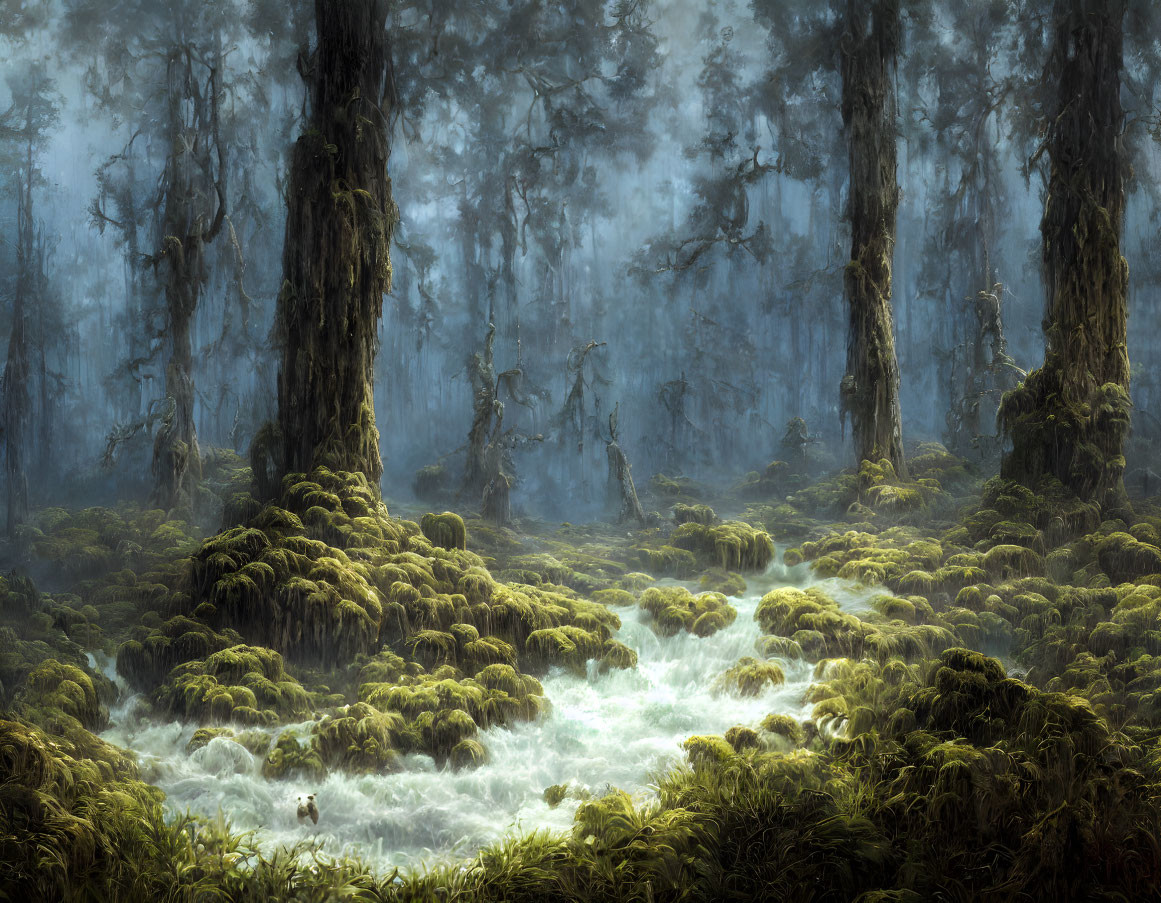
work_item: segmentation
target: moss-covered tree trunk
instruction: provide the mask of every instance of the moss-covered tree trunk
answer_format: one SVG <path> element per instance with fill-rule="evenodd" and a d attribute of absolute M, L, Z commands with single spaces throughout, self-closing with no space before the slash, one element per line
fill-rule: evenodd
<path fill-rule="evenodd" d="M 849 215 L 852 233 L 852 253 L 845 274 L 845 291 L 849 307 L 849 325 L 846 372 L 842 384 L 842 412 L 851 421 L 857 461 L 889 459 L 900 476 L 905 476 L 899 397 L 899 373 L 895 350 L 891 303 L 893 254 L 899 193 L 896 181 L 896 103 L 893 80 L 899 28 L 899 0 L 848 0 L 842 50 L 842 111 L 849 147 L 850 169 Z"/>
<path fill-rule="evenodd" d="M 165 509 L 195 501 L 195 484 L 200 478 L 201 468 L 194 416 L 193 358 L 191 328 L 205 280 L 205 249 L 215 238 L 223 225 L 227 193 L 226 155 L 218 124 L 221 54 L 217 48 L 211 61 L 203 64 L 208 70 L 203 83 L 190 47 L 181 45 L 171 52 L 167 71 L 168 83 L 170 150 L 166 161 L 161 246 L 156 262 L 164 268 L 166 325 L 169 353 L 164 377 L 168 407 L 154 443 L 153 464 L 156 502 Z"/>
<path fill-rule="evenodd" d="M 279 381 L 279 427 L 285 472 L 309 471 L 317 466 L 362 473 L 377 487 L 382 469 L 373 403 L 373 367 L 384 294 L 390 289 L 389 241 L 398 217 L 387 172 L 389 123 L 394 102 L 386 24 L 387 0 L 315 0 L 318 48 L 304 70 L 310 101 L 310 122 L 294 148 L 289 185 L 283 287 L 278 300 L 278 323 L 283 349 Z"/>
<path fill-rule="evenodd" d="M 7 491 L 6 529 L 9 537 L 14 535 L 17 527 L 25 522 L 29 508 L 29 493 L 27 471 L 27 452 L 30 415 L 29 372 L 26 302 L 32 286 L 32 262 L 34 230 L 32 216 L 33 149 L 29 140 L 27 162 L 18 208 L 17 239 L 17 269 L 11 330 L 3 376 L 3 430 Z"/>
<path fill-rule="evenodd" d="M 1045 82 L 1055 86 L 1055 107 L 1049 112 L 1046 147 L 1050 161 L 1047 201 L 1041 226 L 1047 294 L 1045 363 L 1004 399 L 999 415 L 1013 446 L 1001 467 L 1004 475 L 1034 488 L 1043 476 L 1054 476 L 1080 497 L 1113 509 L 1123 504 L 1123 445 L 1129 429 L 1129 363 L 1126 346 L 1128 269 L 1119 247 L 1124 218 L 1126 161 L 1122 141 L 1124 119 L 1120 101 L 1124 0 L 1056 0 L 1053 16 L 1054 39 Z"/>

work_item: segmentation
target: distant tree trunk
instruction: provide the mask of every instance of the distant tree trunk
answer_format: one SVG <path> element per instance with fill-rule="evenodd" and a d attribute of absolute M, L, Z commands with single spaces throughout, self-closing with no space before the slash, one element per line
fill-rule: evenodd
<path fill-rule="evenodd" d="M 315 0 L 318 46 L 304 73 L 310 98 L 310 120 L 293 151 L 288 196 L 283 287 L 278 300 L 278 323 L 283 351 L 278 383 L 279 416 L 284 468 L 293 473 L 324 465 L 336 470 L 362 472 L 376 488 L 383 472 L 373 402 L 373 371 L 383 299 L 391 284 L 390 239 L 398 217 L 387 172 L 388 124 L 395 102 L 386 27 L 387 0 Z"/>
<path fill-rule="evenodd" d="M 172 51 L 168 69 L 170 151 L 167 159 L 162 244 L 157 260 L 165 265 L 165 298 L 170 355 L 165 372 L 165 388 L 169 406 L 154 443 L 153 462 L 156 501 L 162 508 L 172 508 L 184 502 L 194 503 L 194 488 L 202 473 L 194 417 L 194 396 L 191 327 L 205 279 L 204 249 L 217 235 L 225 218 L 227 166 L 218 126 L 221 50 L 216 51 L 203 94 L 188 47 Z M 211 153 L 217 151 L 216 178 Z M 186 123 L 187 109 L 192 109 L 192 122 Z"/>
<path fill-rule="evenodd" d="M 1051 111 L 1046 146 L 1050 160 L 1048 195 L 1041 226 L 1047 295 L 1045 363 L 1004 399 L 999 417 L 1014 446 L 1002 464 L 1002 475 L 1034 488 L 1042 476 L 1054 476 L 1081 498 L 1115 509 L 1124 505 L 1122 448 L 1130 427 L 1129 364 L 1126 344 L 1128 268 L 1119 247 L 1124 218 L 1126 161 L 1122 143 L 1124 119 L 1119 97 L 1123 58 L 1124 0 L 1056 0 L 1053 17 L 1054 43 L 1046 74 L 1048 84 L 1057 86 L 1055 108 Z"/>
<path fill-rule="evenodd" d="M 497 388 L 493 352 L 495 329 L 493 324 L 489 323 L 483 352 L 474 353 L 468 363 L 473 396 L 473 421 L 469 432 L 463 481 L 461 491 L 475 496 L 482 492 L 489 481 L 487 450 L 497 412 Z"/>
<path fill-rule="evenodd" d="M 899 0 L 848 0 L 842 52 L 843 120 L 848 132 L 850 163 L 850 218 L 852 234 L 851 260 L 845 271 L 845 288 L 850 312 L 846 372 L 842 384 L 842 414 L 851 420 L 857 461 L 889 459 L 901 477 L 906 475 L 902 443 L 898 366 L 896 357 L 891 304 L 892 266 L 899 192 L 896 181 L 896 102 L 892 80 L 899 33 Z"/>
<path fill-rule="evenodd" d="M 32 257 L 35 252 L 32 213 L 33 151 L 31 139 L 28 144 L 27 166 L 18 209 L 17 240 L 17 271 L 12 326 L 3 378 L 3 421 L 6 458 L 7 498 L 6 530 L 9 537 L 13 536 L 17 527 L 25 522 L 29 508 L 29 494 L 26 456 L 30 414 L 28 340 L 28 327 L 25 304 L 32 285 Z"/>

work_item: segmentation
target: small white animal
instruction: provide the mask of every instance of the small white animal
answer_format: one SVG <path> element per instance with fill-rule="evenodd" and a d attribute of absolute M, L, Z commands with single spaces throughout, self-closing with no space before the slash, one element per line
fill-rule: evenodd
<path fill-rule="evenodd" d="M 305 823 L 308 817 L 311 819 L 312 823 L 317 824 L 319 817 L 319 811 L 315 801 L 315 796 L 312 794 L 305 797 L 298 797 L 297 806 L 297 818 L 300 825 Z"/>

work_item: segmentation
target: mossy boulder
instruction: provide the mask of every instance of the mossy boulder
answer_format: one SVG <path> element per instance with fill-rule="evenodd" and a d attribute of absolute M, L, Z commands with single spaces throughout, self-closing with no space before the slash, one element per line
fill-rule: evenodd
<path fill-rule="evenodd" d="M 310 699 L 300 683 L 284 671 L 281 655 L 267 648 L 238 645 L 212 654 L 204 659 L 187 662 L 174 668 L 154 697 L 159 708 L 170 716 L 197 721 L 229 721 L 249 725 L 264 725 L 304 719 L 311 711 Z"/>
<path fill-rule="evenodd" d="M 266 755 L 262 766 L 263 775 L 268 779 L 308 778 L 318 780 L 325 776 L 326 769 L 315 743 L 301 743 L 293 734 L 287 732 L 280 735 Z"/>
<path fill-rule="evenodd" d="M 774 661 L 761 661 L 751 657 L 745 657 L 721 675 L 715 683 L 715 688 L 720 692 L 726 692 L 744 696 L 757 696 L 768 689 L 780 686 L 786 681 L 782 668 Z"/>
<path fill-rule="evenodd" d="M 744 579 L 738 574 L 719 568 L 712 568 L 699 578 L 699 586 L 703 591 L 716 592 L 726 596 L 740 597 L 745 593 L 747 585 Z"/>
<path fill-rule="evenodd" d="M 650 587 L 643 592 L 639 600 L 639 605 L 652 616 L 650 625 L 655 632 L 663 636 L 672 636 L 684 630 L 700 637 L 707 637 L 732 623 L 736 618 L 736 611 L 721 593 L 702 593 L 695 596 L 683 587 Z"/>
<path fill-rule="evenodd" d="M 763 571 L 774 558 L 774 547 L 769 535 L 741 522 L 728 522 L 716 525 L 709 525 L 691 521 L 679 525 L 669 538 L 669 544 L 673 547 L 691 552 L 704 567 L 719 567 L 729 571 Z"/>
<path fill-rule="evenodd" d="M 678 503 L 673 508 L 673 516 L 676 526 L 691 522 L 709 526 L 720 523 L 720 519 L 709 505 L 700 504 L 696 505 L 689 505 Z"/>
<path fill-rule="evenodd" d="M 1143 577 L 1155 574 L 1161 574 L 1161 548 L 1150 543 L 1140 541 L 1129 532 L 1114 532 L 1099 540 L 1096 545 L 1096 554 L 1101 568 L 1115 584 L 1138 580 Z"/>
<path fill-rule="evenodd" d="M 762 730 L 781 738 L 793 746 L 801 744 L 805 738 L 805 733 L 800 723 L 788 715 L 774 713 L 767 716 L 761 723 Z"/>
<path fill-rule="evenodd" d="M 735 749 L 727 740 L 720 736 L 712 735 L 692 736 L 685 741 L 682 746 L 690 763 L 694 768 L 709 767 L 724 762 L 735 754 Z"/>
<path fill-rule="evenodd" d="M 457 514 L 450 512 L 439 514 L 430 513 L 423 515 L 419 525 L 424 535 L 433 545 L 446 549 L 466 550 L 467 532 L 463 519 Z"/>

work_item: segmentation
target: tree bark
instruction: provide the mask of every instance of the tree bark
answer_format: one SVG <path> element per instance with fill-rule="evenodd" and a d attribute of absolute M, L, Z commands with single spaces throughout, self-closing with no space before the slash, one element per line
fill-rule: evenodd
<path fill-rule="evenodd" d="M 906 476 L 902 442 L 898 365 L 896 357 L 891 304 L 893 254 L 899 193 L 896 181 L 896 100 L 892 83 L 899 32 L 899 0 L 848 0 L 842 50 L 843 120 L 848 133 L 850 165 L 850 217 L 853 246 L 844 281 L 849 310 L 849 324 L 846 373 L 841 385 L 843 418 L 850 418 L 858 463 L 888 458 L 901 478 Z"/>
<path fill-rule="evenodd" d="M 315 0 L 318 50 L 304 68 L 311 108 L 308 126 L 297 142 L 292 157 L 283 266 L 285 279 L 278 301 L 278 326 L 283 351 L 278 383 L 280 430 L 285 472 L 309 471 L 319 465 L 342 471 L 362 471 L 376 487 L 383 471 L 373 404 L 373 369 L 384 294 L 391 288 L 389 242 L 398 217 L 387 172 L 388 123 L 395 105 L 386 27 L 387 0 Z"/>
<path fill-rule="evenodd" d="M 165 174 L 162 246 L 157 261 L 165 264 L 165 299 L 170 356 L 166 364 L 165 386 L 169 407 L 154 444 L 153 463 L 156 502 L 164 509 L 195 501 L 194 488 L 202 473 L 194 416 L 194 394 L 191 326 L 206 278 L 204 248 L 214 240 L 224 221 L 227 192 L 227 171 L 225 151 L 218 124 L 221 52 L 216 48 L 203 95 L 188 46 L 172 50 L 168 68 L 168 84 L 170 148 Z M 192 121 L 185 121 L 185 108 L 192 108 Z M 217 173 L 215 177 L 212 156 L 216 151 Z"/>
<path fill-rule="evenodd" d="M 1047 201 L 1041 225 L 1047 294 L 1045 363 L 1004 399 L 999 417 L 1013 444 L 1002 465 L 1002 475 L 1034 488 L 1044 476 L 1055 477 L 1079 497 L 1113 510 L 1124 505 L 1123 446 L 1129 430 L 1129 363 L 1126 344 L 1128 267 L 1119 250 L 1124 217 L 1126 161 L 1122 140 L 1124 118 L 1119 97 L 1122 67 L 1124 0 L 1056 0 L 1053 17 L 1054 41 L 1045 83 L 1056 86 L 1055 108 L 1050 113 L 1046 147 L 1050 161 Z"/>
<path fill-rule="evenodd" d="M 33 149 L 30 138 L 27 148 L 27 163 L 18 206 L 17 245 L 17 270 L 12 325 L 3 377 L 3 416 L 7 494 L 6 528 L 8 537 L 13 537 L 17 527 L 26 521 L 29 509 L 29 491 L 26 461 L 30 415 L 27 302 L 29 293 L 34 290 L 32 274 L 34 247 L 34 231 L 32 211 Z"/>

